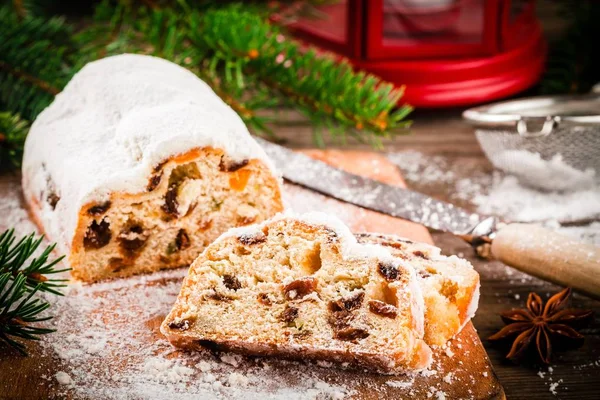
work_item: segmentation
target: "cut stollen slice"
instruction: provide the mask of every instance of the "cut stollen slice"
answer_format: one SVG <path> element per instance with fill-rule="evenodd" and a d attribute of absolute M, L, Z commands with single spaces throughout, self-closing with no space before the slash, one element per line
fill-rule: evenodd
<path fill-rule="evenodd" d="M 394 374 L 428 367 L 431 361 L 431 350 L 423 340 L 424 328 L 424 302 L 414 269 L 400 258 L 392 256 L 389 250 L 379 245 L 359 244 L 346 226 L 336 218 L 318 212 L 302 215 L 282 214 L 261 224 L 230 230 L 210 245 L 192 264 L 175 305 L 161 326 L 161 330 L 176 347 L 230 351 L 250 355 L 276 356 L 284 358 L 332 361 L 370 369 L 384 374 Z"/>
<path fill-rule="evenodd" d="M 378 244 L 388 248 L 393 255 L 406 261 L 416 270 L 418 282 L 422 289 L 425 303 L 425 341 L 430 345 L 440 346 L 456 335 L 474 315 L 478 305 L 480 284 L 479 275 L 468 261 L 455 256 L 445 256 L 440 254 L 440 249 L 428 244 L 414 242 L 398 236 L 369 233 L 356 234 L 357 240 L 361 243 Z"/>

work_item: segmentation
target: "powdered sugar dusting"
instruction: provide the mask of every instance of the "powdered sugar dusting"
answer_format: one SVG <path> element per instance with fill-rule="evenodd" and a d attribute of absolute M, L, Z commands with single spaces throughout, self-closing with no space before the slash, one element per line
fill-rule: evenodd
<path fill-rule="evenodd" d="M 476 210 L 482 214 L 496 215 L 510 221 L 537 223 L 571 236 L 585 242 L 600 245 L 600 195 L 600 184 L 592 171 L 571 171 L 567 168 L 563 168 L 563 173 L 551 176 L 543 175 L 561 168 L 562 159 L 558 156 L 549 161 L 538 160 L 539 156 L 534 153 L 517 153 L 521 159 L 529 158 L 529 163 L 525 163 L 525 167 L 530 166 L 529 177 L 534 180 L 551 179 L 552 190 L 561 188 L 565 190 L 542 191 L 526 185 L 515 176 L 496 171 L 490 173 L 480 170 L 480 163 L 474 167 L 468 164 L 459 165 L 442 156 L 431 156 L 412 151 L 390 154 L 389 159 L 400 167 L 410 185 L 426 192 L 432 188 L 436 189 L 441 186 L 448 188 L 447 197 L 459 204 Z M 532 164 L 538 165 L 536 170 Z"/>
<path fill-rule="evenodd" d="M 141 55 L 125 54 L 95 61 L 86 65 L 56 97 L 53 103 L 40 114 L 32 126 L 26 142 L 23 163 L 23 184 L 26 200 L 32 201 L 40 200 L 40 217 L 48 234 L 66 252 L 71 244 L 80 207 L 90 201 L 104 202 L 112 192 L 144 193 L 154 167 L 169 157 L 200 147 L 210 146 L 223 149 L 235 161 L 259 158 L 272 169 L 272 164 L 262 149 L 252 138 L 240 117 L 229 107 L 201 80 L 189 71 L 163 59 Z M 54 205 L 47 203 L 48 190 L 61 199 Z"/>
<path fill-rule="evenodd" d="M 550 191 L 560 191 L 585 189 L 594 185 L 596 172 L 591 168 L 582 171 L 575 168 L 565 162 L 561 154 L 556 154 L 548 160 L 543 159 L 540 154 L 524 150 L 507 150 L 495 154 L 491 161 L 498 168 L 509 174 L 513 175 L 519 178 L 520 182 L 532 187 Z"/>

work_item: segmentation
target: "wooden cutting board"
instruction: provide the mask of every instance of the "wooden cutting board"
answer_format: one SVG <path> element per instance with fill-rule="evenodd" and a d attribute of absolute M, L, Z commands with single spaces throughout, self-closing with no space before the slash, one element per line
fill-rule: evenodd
<path fill-rule="evenodd" d="M 64 309 L 62 330 L 48 337 L 43 345 L 30 346 L 32 356 L 24 358 L 5 348 L 0 348 L 0 398 L 42 399 L 47 398 L 161 398 L 155 394 L 164 389 L 164 385 L 173 385 L 161 369 L 181 365 L 190 367 L 181 373 L 184 379 L 169 398 L 182 398 L 194 394 L 193 398 L 208 398 L 211 392 L 192 392 L 191 386 L 197 380 L 205 379 L 206 372 L 198 369 L 204 360 L 213 362 L 213 373 L 219 378 L 218 373 L 234 375 L 237 380 L 224 380 L 225 386 L 239 384 L 238 373 L 251 379 L 243 382 L 240 390 L 213 392 L 222 397 L 265 398 L 272 387 L 280 398 L 299 398 L 314 392 L 317 399 L 340 396 L 353 399 L 396 399 L 403 398 L 426 399 L 504 399 L 504 393 L 474 327 L 470 322 L 446 348 L 434 350 L 434 363 L 430 371 L 412 376 L 383 376 L 371 373 L 283 361 L 247 359 L 224 360 L 224 373 L 219 366 L 215 372 L 215 355 L 193 354 L 171 349 L 159 332 L 160 323 L 169 309 L 168 303 L 160 303 L 153 313 L 141 301 L 118 300 L 141 293 L 141 298 L 152 294 L 152 288 L 172 288 L 165 296 L 174 296 L 183 273 L 155 274 L 155 278 L 131 278 L 125 286 L 118 282 L 90 286 L 94 293 L 84 295 L 96 304 L 101 300 L 102 307 L 90 307 L 77 316 L 77 309 Z M 423 226 L 339 202 L 287 183 L 284 191 L 286 202 L 298 211 L 316 210 L 334 212 L 356 232 L 367 231 L 397 234 L 411 239 L 432 243 L 431 237 Z M 380 155 L 368 152 L 326 151 L 310 150 L 309 155 L 350 171 L 400 186 L 405 184 L 396 167 Z M 92 336 L 94 329 L 113 332 L 131 331 L 132 343 L 115 343 L 108 338 Z M 148 364 L 148 347 L 161 356 L 156 375 L 158 382 L 147 381 L 148 367 L 155 368 L 155 364 Z M 73 383 L 60 385 L 55 378 L 57 371 L 66 371 Z M 88 337 L 99 346 L 96 350 L 88 341 L 83 351 L 76 347 L 82 343 L 80 337 Z M 126 374 L 131 368 L 139 368 L 139 374 Z M 122 391 L 107 389 L 114 384 Z M 5 184 L 0 186 L 0 192 L 8 190 Z M 82 324 L 79 318 L 91 320 Z M 131 314 L 140 316 L 132 321 Z M 115 351 L 106 351 L 111 345 Z"/>

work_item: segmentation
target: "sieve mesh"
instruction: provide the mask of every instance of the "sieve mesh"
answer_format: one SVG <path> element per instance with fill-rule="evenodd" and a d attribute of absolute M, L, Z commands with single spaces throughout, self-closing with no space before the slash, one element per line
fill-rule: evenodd
<path fill-rule="evenodd" d="M 561 155 L 564 163 L 578 170 L 583 171 L 594 170 L 596 179 L 600 178 L 600 126 L 590 126 L 560 127 L 552 131 L 549 135 L 541 137 L 524 137 L 513 131 L 498 129 L 476 129 L 476 136 L 485 154 L 496 168 L 506 171 L 508 168 L 512 172 L 519 168 L 507 165 L 507 155 L 512 150 L 523 150 L 533 153 L 537 153 L 543 160 L 550 160 L 557 155 Z"/>

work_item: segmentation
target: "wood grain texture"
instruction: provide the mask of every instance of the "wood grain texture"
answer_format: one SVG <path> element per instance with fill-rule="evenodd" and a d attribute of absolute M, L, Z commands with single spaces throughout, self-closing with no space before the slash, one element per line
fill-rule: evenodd
<path fill-rule="evenodd" d="M 341 384 L 354 390 L 353 399 L 384 399 L 407 398 L 425 399 L 435 395 L 439 391 L 445 393 L 447 399 L 469 398 L 480 399 L 503 399 L 504 395 L 490 362 L 473 326 L 469 323 L 447 349 L 437 349 L 434 356 L 436 373 L 428 376 L 418 374 L 415 378 L 385 376 L 358 371 L 340 370 L 333 368 L 318 368 L 316 374 L 322 379 L 333 384 Z M 55 385 L 44 379 L 40 379 L 41 374 L 51 376 L 61 369 L 60 363 L 48 356 L 42 356 L 35 344 L 31 348 L 32 356 L 27 358 L 18 356 L 6 349 L 0 350 L 0 397 L 8 399 L 39 399 L 56 397 Z M 365 152 L 310 151 L 312 156 L 328 161 L 338 166 L 393 184 L 404 185 L 397 169 L 381 156 Z M 414 239 L 431 242 L 431 237 L 424 227 L 382 214 L 362 209 L 346 204 L 337 204 L 352 214 L 351 225 L 352 230 L 377 230 L 388 233 L 394 233 Z M 158 328 L 162 318 L 157 318 L 146 322 L 149 337 L 161 338 Z M 115 309 L 107 309 L 105 321 L 109 325 L 114 319 Z M 122 357 L 125 364 L 129 355 L 117 353 L 116 357 Z M 288 190 L 307 190 L 285 184 Z M 185 353 L 177 352 L 179 357 L 185 357 Z M 325 197 L 323 201 L 336 201 Z M 242 374 L 244 366 L 240 366 Z"/>

